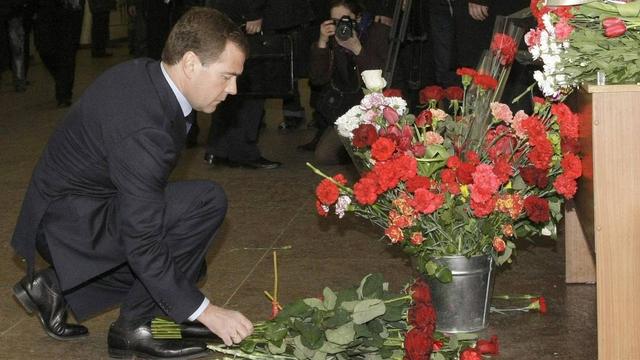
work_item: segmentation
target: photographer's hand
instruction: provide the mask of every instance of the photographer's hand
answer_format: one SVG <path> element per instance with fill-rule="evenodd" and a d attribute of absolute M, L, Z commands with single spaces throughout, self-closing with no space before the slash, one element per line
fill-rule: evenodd
<path fill-rule="evenodd" d="M 259 33 L 261 30 L 262 22 L 262 18 L 259 19 L 246 22 L 246 33 L 250 35 L 253 34 Z"/>
<path fill-rule="evenodd" d="M 351 37 L 346 40 L 342 41 L 337 38 L 336 37 L 336 42 L 341 46 L 349 50 L 355 54 L 356 56 L 359 55 L 362 50 L 362 45 L 359 40 L 355 31 L 354 30 L 352 37 Z"/>
<path fill-rule="evenodd" d="M 334 24 L 333 20 L 327 20 L 320 24 L 320 34 L 318 42 L 318 47 L 321 48 L 326 48 L 330 37 L 334 35 L 335 33 L 336 28 Z"/>

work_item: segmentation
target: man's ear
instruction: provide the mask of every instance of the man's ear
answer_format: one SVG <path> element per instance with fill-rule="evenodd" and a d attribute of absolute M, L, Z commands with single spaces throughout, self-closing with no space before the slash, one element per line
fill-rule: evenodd
<path fill-rule="evenodd" d="M 187 51 L 183 56 L 181 60 L 181 67 L 183 72 L 188 79 L 193 78 L 194 74 L 201 64 L 199 57 L 195 53 L 191 51 Z"/>

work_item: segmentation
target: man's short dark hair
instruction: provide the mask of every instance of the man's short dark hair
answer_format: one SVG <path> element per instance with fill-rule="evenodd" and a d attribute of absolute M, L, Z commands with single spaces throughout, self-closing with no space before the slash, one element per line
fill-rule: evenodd
<path fill-rule="evenodd" d="M 185 13 L 172 28 L 164 47 L 162 54 L 162 61 L 167 64 L 173 65 L 179 62 L 185 53 L 192 51 L 200 58 L 203 63 L 211 63 L 216 61 L 224 50 L 227 42 L 234 42 L 247 56 L 249 51 L 248 43 L 243 32 L 229 17 L 217 10 L 211 8 L 195 7 Z"/>

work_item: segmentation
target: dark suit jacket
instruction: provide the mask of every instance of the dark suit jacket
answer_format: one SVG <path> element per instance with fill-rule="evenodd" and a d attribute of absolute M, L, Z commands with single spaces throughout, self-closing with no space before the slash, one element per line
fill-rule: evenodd
<path fill-rule="evenodd" d="M 163 228 L 164 190 L 185 141 L 185 121 L 178 102 L 162 74 L 159 62 L 143 59 L 137 59 L 119 65 L 107 71 L 96 80 L 73 107 L 50 139 L 34 171 L 12 241 L 14 248 L 32 267 L 35 254 L 35 241 L 39 227 L 48 222 L 56 224 L 47 240 L 63 290 L 70 289 L 126 261 L 161 308 L 176 321 L 185 320 L 202 302 L 204 297 L 194 284 L 190 283 L 176 267 L 170 253 L 162 240 L 167 230 Z"/>

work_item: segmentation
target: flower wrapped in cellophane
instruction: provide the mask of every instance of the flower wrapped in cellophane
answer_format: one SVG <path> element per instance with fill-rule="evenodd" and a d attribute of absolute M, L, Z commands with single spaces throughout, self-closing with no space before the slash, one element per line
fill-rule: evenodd
<path fill-rule="evenodd" d="M 537 27 L 529 31 L 525 36 L 525 41 L 534 60 L 541 60 L 544 68 L 535 72 L 534 77 L 545 96 L 557 98 L 570 92 L 571 88 L 583 83 L 598 83 L 615 84 L 640 82 L 640 1 L 626 2 L 609 2 L 595 1 L 577 6 L 548 6 L 545 0 L 531 0 L 531 10 L 537 21 Z"/>

